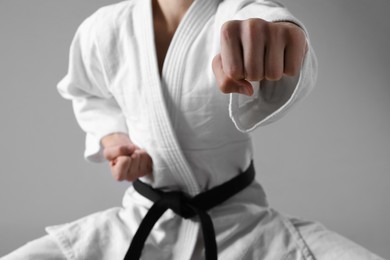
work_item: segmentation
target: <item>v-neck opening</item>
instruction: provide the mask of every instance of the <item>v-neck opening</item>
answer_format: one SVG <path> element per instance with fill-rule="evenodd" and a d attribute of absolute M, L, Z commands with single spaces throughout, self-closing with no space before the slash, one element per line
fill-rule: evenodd
<path fill-rule="evenodd" d="M 192 10 L 199 0 L 194 0 L 185 13 L 179 23 L 170 41 L 162 63 L 161 70 L 161 74 L 160 71 L 157 48 L 156 38 L 156 34 L 154 25 L 153 6 L 152 0 L 150 0 L 150 13 L 149 11 L 150 18 L 152 22 L 151 25 L 152 27 L 150 31 L 152 32 L 152 36 L 155 56 L 155 65 L 157 66 L 157 70 L 160 81 L 161 82 L 162 82 L 167 69 L 167 60 L 169 60 L 172 55 L 173 50 L 172 50 L 175 43 L 180 35 L 178 36 L 179 32 L 186 22 L 187 18 L 192 11 Z"/>
<path fill-rule="evenodd" d="M 159 4 L 153 4 L 156 2 L 152 0 L 151 1 L 151 16 L 153 28 L 152 33 L 153 31 L 154 47 L 156 55 L 156 59 L 158 67 L 159 77 L 160 75 L 160 80 L 162 80 L 164 69 L 166 62 L 165 62 L 172 45 L 172 43 L 176 37 L 177 33 L 176 33 L 179 29 L 179 28 L 185 19 L 185 18 L 190 11 L 190 10 L 193 6 L 195 2 L 195 1 L 192 2 L 190 6 L 189 5 L 187 9 L 182 16 L 182 17 L 173 32 L 173 34 L 172 35 L 170 31 L 166 33 L 172 36 L 169 40 L 168 45 L 162 58 L 163 58 L 160 68 L 160 60 L 158 48 L 159 45 L 157 41 L 157 33 L 155 25 L 158 23 L 155 20 L 155 14 L 156 10 L 154 7 Z M 156 8 L 160 8 L 160 12 L 162 12 L 161 7 L 156 7 Z"/>
<path fill-rule="evenodd" d="M 191 27 L 192 26 L 199 26 L 199 23 L 204 23 L 206 22 L 201 20 L 209 17 L 208 16 L 220 0 L 194 0 L 182 18 L 174 33 L 170 42 L 162 64 L 161 75 L 158 61 L 157 48 L 155 34 L 153 11 L 153 0 L 148 0 L 148 7 L 149 23 L 150 28 L 146 28 L 148 29 L 146 33 L 149 33 L 149 39 L 152 39 L 152 43 L 153 49 L 149 51 L 151 51 L 154 58 L 154 62 L 153 66 L 157 69 L 157 75 L 161 84 L 164 80 L 164 79 L 171 70 L 169 63 L 170 59 L 171 60 L 176 56 L 175 53 L 178 54 L 177 48 L 181 47 L 182 45 L 183 38 L 189 38 L 195 34 Z M 178 46 L 178 41 L 180 41 L 180 46 Z"/>

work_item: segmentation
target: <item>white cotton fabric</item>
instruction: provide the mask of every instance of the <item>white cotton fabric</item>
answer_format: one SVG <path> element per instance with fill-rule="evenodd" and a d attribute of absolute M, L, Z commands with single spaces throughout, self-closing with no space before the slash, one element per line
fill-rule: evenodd
<path fill-rule="evenodd" d="M 167 190 L 181 190 L 191 195 L 195 195 L 227 181 L 249 166 L 253 154 L 249 132 L 257 127 L 275 121 L 285 114 L 294 104 L 308 93 L 316 80 L 316 59 L 310 46 L 306 55 L 300 75 L 292 78 L 286 77 L 277 82 L 268 82 L 254 83 L 255 96 L 247 97 L 237 94 L 225 95 L 219 91 L 211 67 L 211 61 L 220 49 L 220 28 L 225 21 L 258 17 L 270 21 L 291 21 L 303 27 L 283 6 L 272 1 L 260 0 L 195 0 L 181 22 L 173 38 L 166 56 L 161 78 L 158 71 L 154 40 L 151 0 L 130 0 L 102 8 L 83 22 L 76 34 L 71 46 L 69 70 L 66 76 L 57 87 L 62 96 L 72 101 L 76 117 L 81 127 L 87 133 L 85 156 L 90 161 L 103 161 L 100 139 L 108 134 L 118 132 L 127 133 L 135 144 L 146 150 L 153 159 L 153 178 L 142 178 L 155 187 Z M 311 254 L 300 236 L 288 219 L 267 206 L 265 195 L 260 185 L 256 182 L 228 201 L 210 210 L 216 232 L 220 259 L 312 259 Z M 47 228 L 48 233 L 57 240 L 68 259 L 122 259 L 138 226 L 152 203 L 130 188 L 124 196 L 123 207 L 115 208 L 100 212 L 71 223 Z M 143 251 L 142 259 L 182 260 L 203 258 L 203 248 L 198 219 L 184 220 L 169 210 L 157 223 L 149 237 Z"/>

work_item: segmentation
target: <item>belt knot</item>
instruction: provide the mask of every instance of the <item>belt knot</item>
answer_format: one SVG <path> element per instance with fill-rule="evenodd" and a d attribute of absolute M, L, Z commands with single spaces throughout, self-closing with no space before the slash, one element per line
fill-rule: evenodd
<path fill-rule="evenodd" d="M 218 260 L 218 253 L 215 232 L 212 220 L 207 211 L 227 200 L 250 185 L 254 179 L 255 173 L 252 161 L 249 168 L 245 171 L 237 176 L 222 184 L 204 192 L 192 197 L 181 191 L 177 191 L 165 192 L 154 188 L 138 180 L 133 183 L 134 187 L 137 192 L 154 202 L 154 203 L 145 216 L 140 225 L 132 240 L 129 248 L 125 256 L 125 260 L 136 260 L 140 259 L 145 242 L 154 225 L 167 209 L 170 209 L 183 218 L 190 218 L 198 216 L 201 225 L 205 248 L 205 260 Z"/>
<path fill-rule="evenodd" d="M 179 191 L 174 191 L 170 192 L 165 192 L 161 197 L 161 203 L 165 205 L 165 206 L 173 211 L 180 216 L 186 219 L 192 218 L 197 215 L 196 208 L 196 206 L 191 203 L 191 199 L 190 196 L 183 192 Z"/>

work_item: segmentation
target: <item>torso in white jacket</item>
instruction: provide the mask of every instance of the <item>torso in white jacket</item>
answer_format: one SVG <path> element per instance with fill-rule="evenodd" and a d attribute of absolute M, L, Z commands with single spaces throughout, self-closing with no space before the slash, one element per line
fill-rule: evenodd
<path fill-rule="evenodd" d="M 64 97 L 72 100 L 77 120 L 87 134 L 85 157 L 93 161 L 102 161 L 100 139 L 105 135 L 116 132 L 128 133 L 133 142 L 147 151 L 153 159 L 153 178 L 142 178 L 146 182 L 161 189 L 178 190 L 194 195 L 227 181 L 248 167 L 253 155 L 249 132 L 258 126 L 269 123 L 281 117 L 300 99 L 304 97 L 316 80 L 316 63 L 314 54 L 309 47 L 300 75 L 294 78 L 286 77 L 277 82 L 253 83 L 255 94 L 251 97 L 234 94 L 227 95 L 219 92 L 211 67 L 211 61 L 219 51 L 220 26 L 227 20 L 258 17 L 270 21 L 292 21 L 302 26 L 283 6 L 271 1 L 240 1 L 196 0 L 183 18 L 172 40 L 165 59 L 161 77 L 158 71 L 154 40 L 151 4 L 149 0 L 131 0 L 100 9 L 83 23 L 78 30 L 72 44 L 68 74 L 57 86 Z M 268 207 L 263 191 L 258 183 L 253 183 L 250 187 L 233 198 L 210 211 L 216 231 L 220 259 L 293 259 L 309 257 L 303 242 L 285 218 Z M 101 212 L 69 224 L 48 228 L 49 233 L 55 236 L 70 259 L 123 259 L 132 236 L 152 203 L 135 192 L 131 186 L 124 197 L 124 207 Z M 202 256 L 202 239 L 199 239 L 199 224 L 197 219 L 184 220 L 169 211 L 159 221 L 152 231 L 143 252 L 143 259 L 195 259 Z"/>

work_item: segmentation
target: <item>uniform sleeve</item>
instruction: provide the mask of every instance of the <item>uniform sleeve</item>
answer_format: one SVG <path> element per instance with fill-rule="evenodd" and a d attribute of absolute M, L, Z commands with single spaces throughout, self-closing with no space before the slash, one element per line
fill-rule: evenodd
<path fill-rule="evenodd" d="M 57 88 L 60 94 L 66 99 L 71 100 L 76 118 L 80 126 L 86 132 L 86 145 L 84 155 L 87 160 L 93 162 L 98 162 L 103 161 L 101 138 L 109 134 L 118 132 L 127 133 L 127 128 L 125 119 L 120 108 L 115 99 L 108 90 L 107 85 L 107 75 L 104 69 L 104 63 L 99 52 L 99 48 L 94 31 L 92 18 L 88 18 L 78 29 L 71 45 L 69 59 L 69 66 L 67 75 L 59 82 Z"/>
<path fill-rule="evenodd" d="M 236 14 L 235 19 L 242 20 L 252 18 L 260 18 L 270 22 L 283 21 L 287 21 L 295 23 L 305 31 L 309 48 L 304 58 L 303 64 L 299 76 L 293 77 L 283 76 L 281 80 L 277 81 L 271 81 L 263 80 L 260 82 L 251 82 L 254 89 L 254 94 L 250 97 L 238 94 L 230 94 L 229 114 L 237 129 L 243 132 L 250 132 L 256 128 L 273 122 L 284 116 L 290 109 L 307 95 L 315 84 L 317 75 L 317 62 L 315 54 L 310 44 L 308 34 L 302 23 L 294 17 L 281 5 L 275 2 L 260 0 L 242 7 Z"/>

